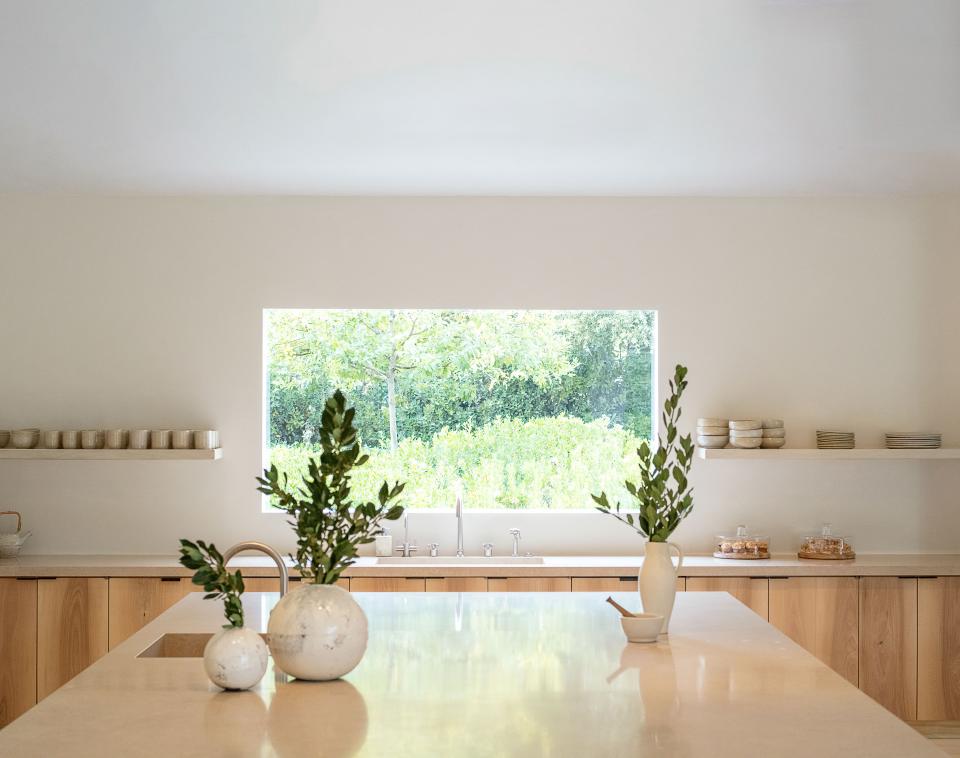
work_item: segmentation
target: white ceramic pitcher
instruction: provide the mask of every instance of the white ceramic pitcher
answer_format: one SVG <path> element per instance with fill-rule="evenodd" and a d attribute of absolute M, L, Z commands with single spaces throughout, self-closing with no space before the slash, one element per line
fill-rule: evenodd
<path fill-rule="evenodd" d="M 676 583 L 683 560 L 683 553 L 680 547 L 671 542 L 646 542 L 644 560 L 639 576 L 639 588 L 643 610 L 649 613 L 655 613 L 663 616 L 663 625 L 660 634 L 667 634 L 676 593 Z M 670 553 L 671 547 L 678 552 L 678 563 L 674 566 Z"/>

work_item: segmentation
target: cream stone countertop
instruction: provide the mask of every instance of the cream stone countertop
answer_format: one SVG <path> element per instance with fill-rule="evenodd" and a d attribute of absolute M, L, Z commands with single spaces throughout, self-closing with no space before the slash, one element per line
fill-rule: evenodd
<path fill-rule="evenodd" d="M 222 621 L 220 606 L 195 595 L 186 598 L 0 732 L 0 755 L 22 758 L 279 757 L 412 756 L 614 756 L 661 755 L 679 758 L 764 756 L 870 758 L 943 757 L 928 741 L 726 593 L 679 593 L 670 636 L 652 644 L 626 644 L 615 612 L 602 601 L 606 593 L 356 593 L 369 618 L 370 640 L 365 659 L 342 681 L 324 683 L 288 682 L 271 669 L 254 691 L 223 693 L 206 680 L 200 658 L 140 658 L 136 656 L 165 632 L 215 632 Z M 277 594 L 255 592 L 243 598 L 249 624 L 262 630 Z M 621 603 L 632 604 L 635 593 L 618 593 Z"/>
<path fill-rule="evenodd" d="M 939 576 L 960 575 L 960 554 L 891 554 L 887 555 L 867 554 L 850 561 L 802 560 L 790 555 L 779 555 L 766 560 L 752 561 L 718 559 L 703 555 L 687 556 L 679 573 L 683 576 L 746 576 L 769 577 L 796 576 Z M 461 561 L 451 557 L 432 564 L 378 564 L 375 557 L 361 557 L 344 576 L 421 577 L 476 576 L 498 577 L 521 576 L 573 576 L 588 577 L 635 576 L 644 561 L 640 556 L 546 556 L 541 564 L 470 563 L 469 558 Z M 15 559 L 0 559 L 0 577 L 46 577 L 89 576 L 111 577 L 190 576 L 191 572 L 180 566 L 174 555 L 25 555 Z M 268 558 L 243 554 L 231 561 L 230 566 L 240 568 L 246 576 L 276 576 L 274 564 Z"/>

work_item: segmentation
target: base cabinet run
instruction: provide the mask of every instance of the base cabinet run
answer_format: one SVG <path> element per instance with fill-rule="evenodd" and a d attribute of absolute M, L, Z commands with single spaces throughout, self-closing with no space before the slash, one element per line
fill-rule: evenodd
<path fill-rule="evenodd" d="M 677 591 L 727 591 L 898 716 L 908 720 L 943 721 L 960 720 L 960 577 L 794 577 L 788 578 L 692 577 L 678 579 Z M 201 590 L 185 578 L 121 578 L 0 579 L 0 727 L 4 726 L 186 595 Z M 420 578 L 363 576 L 341 579 L 341 587 L 357 592 L 511 592 L 637 592 L 636 577 L 438 577 Z M 246 578 L 248 591 L 278 591 L 278 578 Z"/>

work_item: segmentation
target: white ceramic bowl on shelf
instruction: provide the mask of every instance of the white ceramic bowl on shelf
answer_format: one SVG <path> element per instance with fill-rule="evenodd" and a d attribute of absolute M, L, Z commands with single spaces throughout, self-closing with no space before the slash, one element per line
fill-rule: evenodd
<path fill-rule="evenodd" d="M 730 443 L 733 447 L 743 449 L 755 449 L 761 447 L 762 441 L 763 441 L 761 437 L 736 437 L 731 436 Z"/>
<path fill-rule="evenodd" d="M 746 420 L 743 419 L 739 420 L 729 420 L 729 429 L 732 431 L 758 430 L 762 430 L 762 422 L 759 420 Z"/>
<path fill-rule="evenodd" d="M 32 449 L 38 444 L 40 435 L 39 429 L 20 429 L 12 431 L 10 436 L 12 447 L 20 449 Z"/>
<path fill-rule="evenodd" d="M 697 443 L 701 448 L 714 449 L 722 448 L 729 442 L 729 437 L 725 435 L 720 436 L 704 435 L 699 435 L 697 438 Z"/>

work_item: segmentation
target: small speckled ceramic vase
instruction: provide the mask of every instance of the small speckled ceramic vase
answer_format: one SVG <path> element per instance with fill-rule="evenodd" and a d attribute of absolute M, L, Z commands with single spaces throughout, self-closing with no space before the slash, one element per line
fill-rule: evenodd
<path fill-rule="evenodd" d="M 269 655 L 267 646 L 260 634 L 251 629 L 245 628 L 230 627 L 223 629 L 212 637 L 205 647 L 203 659 L 205 671 L 212 682 L 223 689 L 232 690 L 246 690 L 258 683 L 266 671 Z"/>
<path fill-rule="evenodd" d="M 368 636 L 367 618 L 362 609 L 348 592 L 335 585 L 305 584 L 299 588 L 288 592 L 271 611 L 268 627 L 269 646 L 277 668 L 298 679 L 324 681 L 337 679 L 354 669 L 365 653 Z"/>

